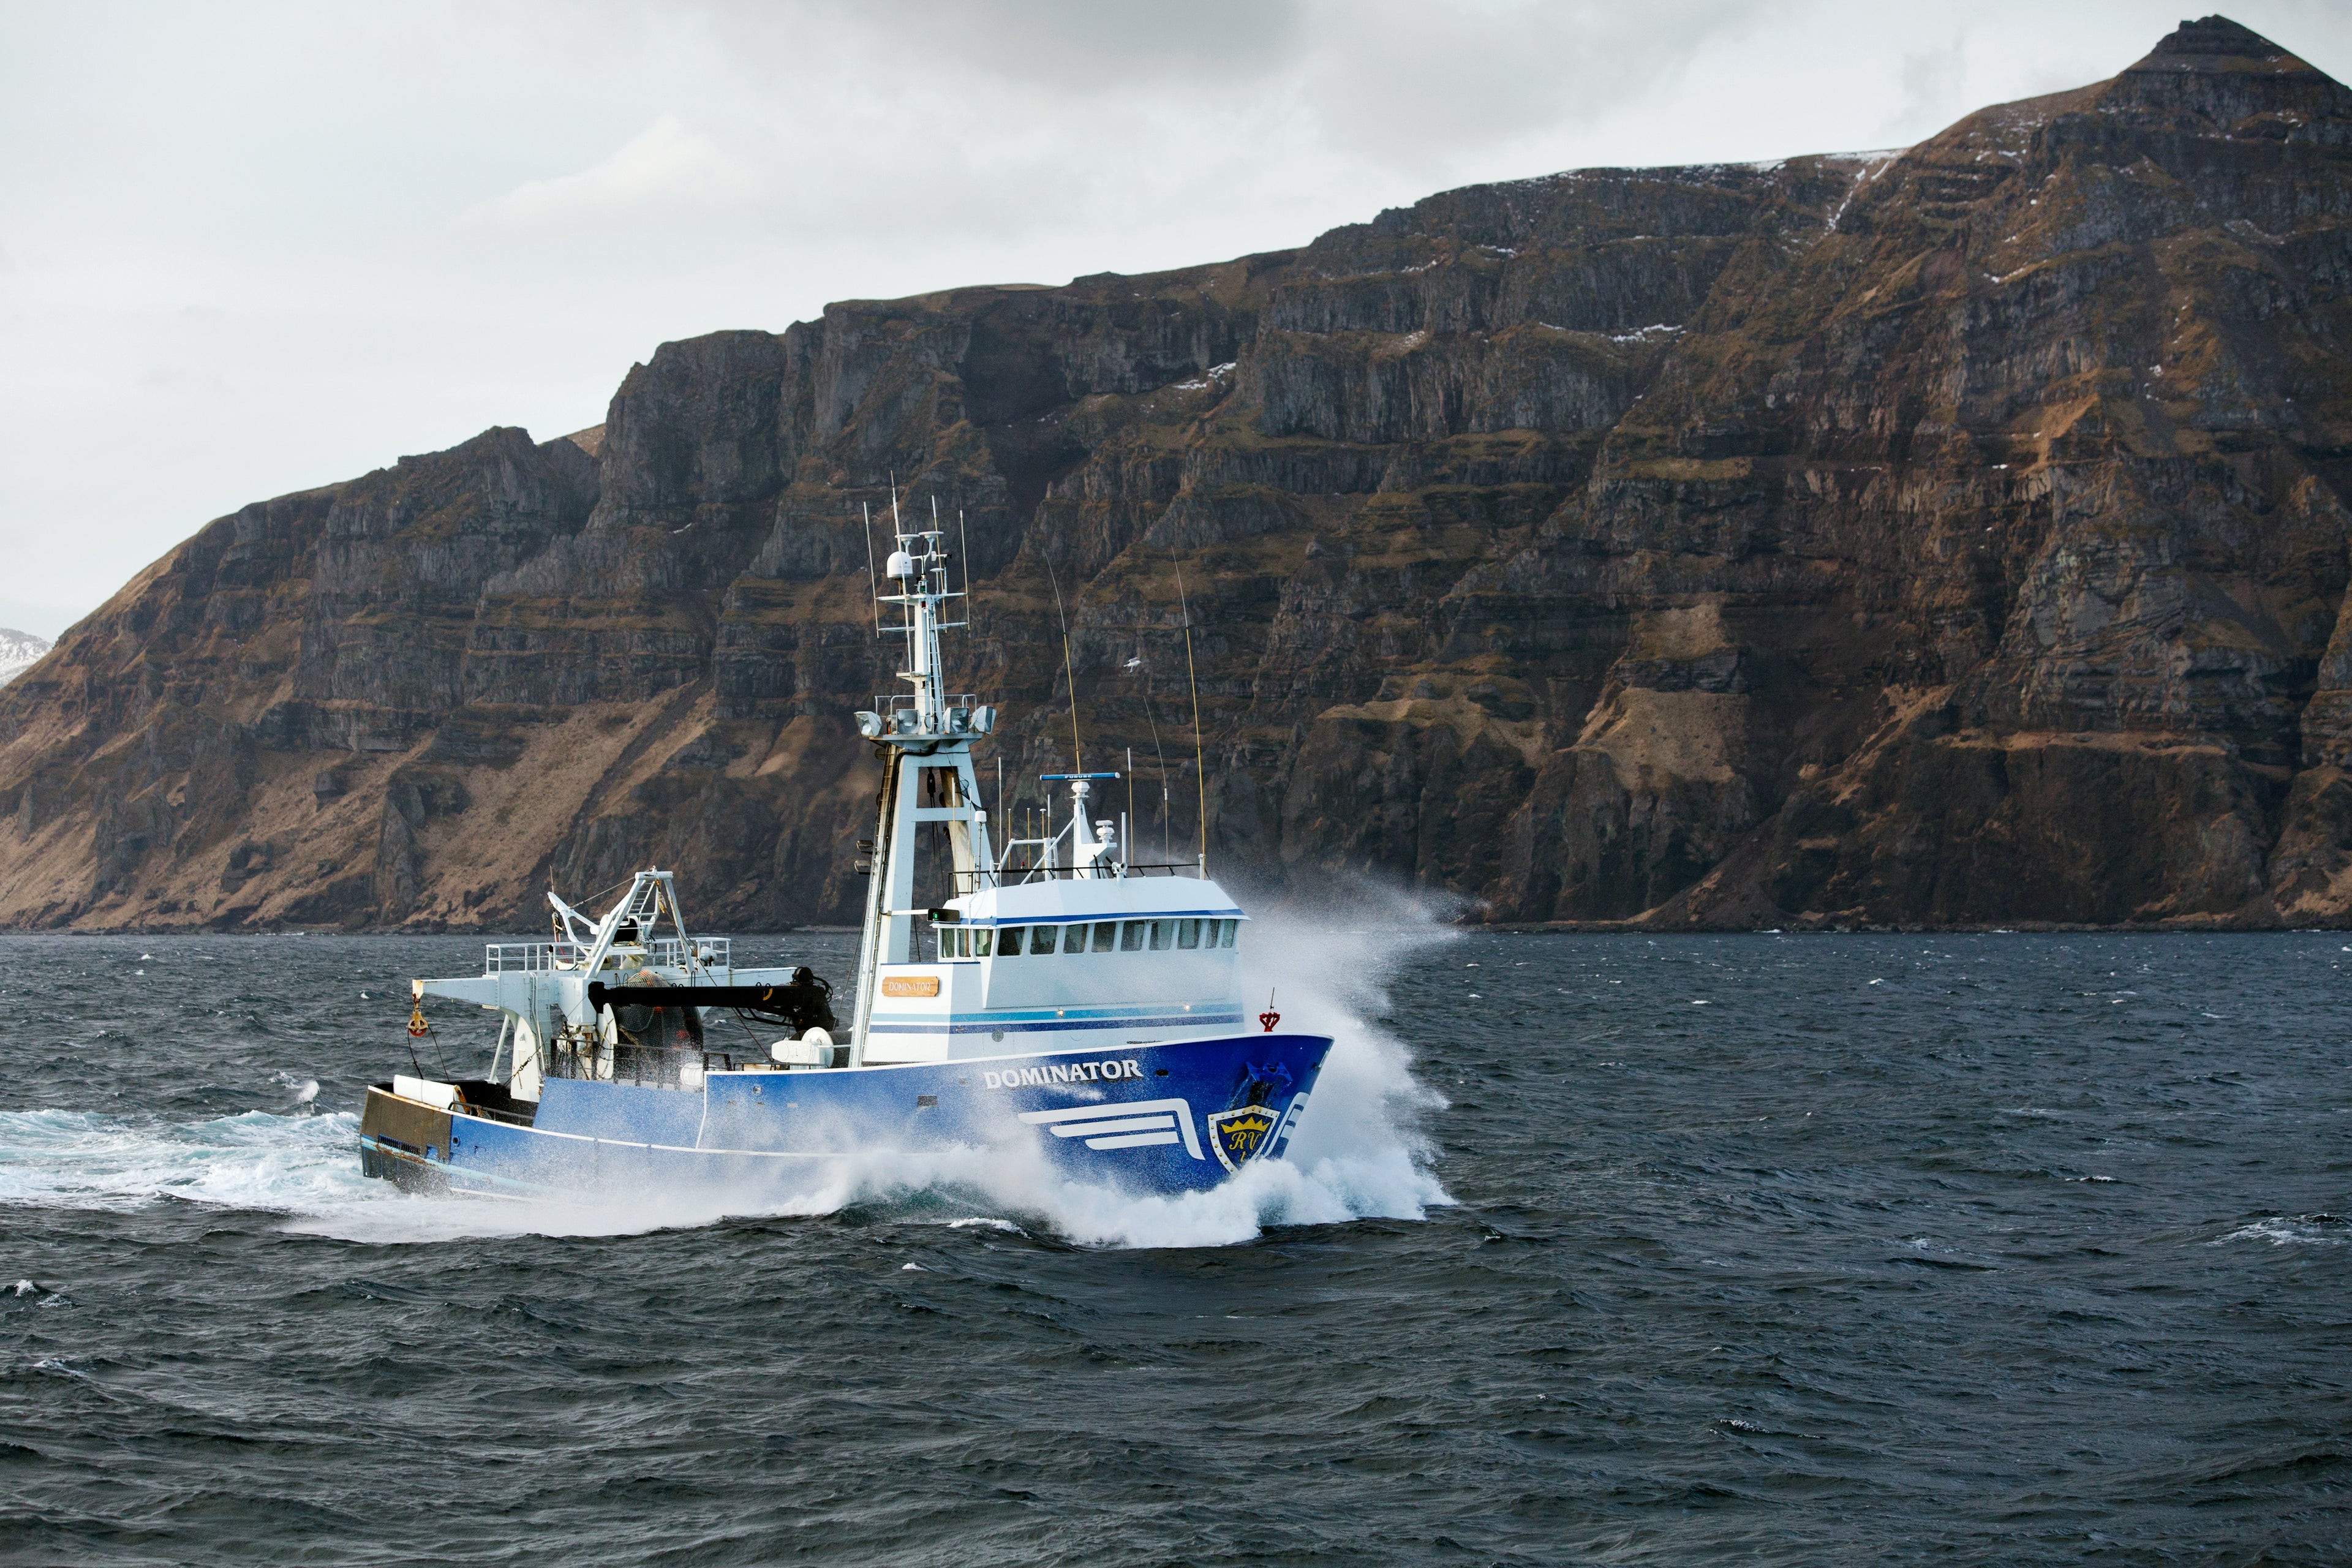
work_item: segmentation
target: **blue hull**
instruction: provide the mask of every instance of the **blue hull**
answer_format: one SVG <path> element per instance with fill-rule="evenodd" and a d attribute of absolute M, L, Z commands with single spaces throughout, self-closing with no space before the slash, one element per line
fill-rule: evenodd
<path fill-rule="evenodd" d="M 989 1146 L 1036 1151 L 1056 1171 L 1084 1182 L 1169 1194 L 1213 1187 L 1252 1158 L 1280 1158 L 1332 1042 L 1325 1036 L 1264 1034 L 1152 1045 L 820 1071 L 710 1073 L 701 1093 L 592 1080 L 548 1079 L 531 1126 L 460 1112 L 448 1118 L 445 1145 L 414 1144 L 362 1129 L 362 1163 L 369 1173 L 442 1190 L 527 1196 L 621 1190 L 651 1194 L 672 1189 L 757 1195 L 793 1188 L 813 1162 L 849 1154 L 917 1153 Z"/>

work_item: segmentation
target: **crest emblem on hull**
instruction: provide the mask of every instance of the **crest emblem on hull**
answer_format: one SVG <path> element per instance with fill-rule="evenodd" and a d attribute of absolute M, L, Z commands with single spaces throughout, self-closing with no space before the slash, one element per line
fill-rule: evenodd
<path fill-rule="evenodd" d="M 1205 1118 L 1212 1146 L 1218 1159 L 1229 1172 L 1237 1172 L 1240 1166 L 1264 1149 L 1280 1119 L 1273 1109 L 1261 1105 L 1250 1105 L 1212 1113 Z"/>

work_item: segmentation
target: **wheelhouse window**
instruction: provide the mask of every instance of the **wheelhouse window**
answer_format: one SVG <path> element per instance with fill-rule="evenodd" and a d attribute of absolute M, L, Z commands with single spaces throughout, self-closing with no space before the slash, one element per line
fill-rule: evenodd
<path fill-rule="evenodd" d="M 1236 947 L 1239 921 L 1226 919 L 1162 919 L 991 928 L 963 926 L 937 929 L 938 955 L 941 960 L 986 958 L 992 956 L 1009 957 L 1056 953 L 1229 950 Z"/>

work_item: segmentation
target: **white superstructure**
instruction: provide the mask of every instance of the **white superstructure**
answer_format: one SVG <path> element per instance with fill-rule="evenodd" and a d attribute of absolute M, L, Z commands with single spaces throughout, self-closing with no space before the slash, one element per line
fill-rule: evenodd
<path fill-rule="evenodd" d="M 1070 787 L 1069 814 L 1060 832 L 992 849 L 971 745 L 993 727 L 993 710 L 945 691 L 938 650 L 942 610 L 955 597 L 939 528 L 900 532 L 885 572 L 894 589 L 878 599 L 903 611 L 903 624 L 885 629 L 907 638 L 909 693 L 887 697 L 858 717 L 859 731 L 884 749 L 885 776 L 860 964 L 860 1002 L 851 1056 L 854 1065 L 934 1061 L 1027 1051 L 1119 1047 L 1229 1034 L 1244 1021 L 1236 950 L 1244 911 L 1198 865 L 1139 868 L 1125 859 L 1112 823 L 1091 816 L 1091 785 L 1111 774 L 1048 775 Z M 916 852 L 921 833 L 932 823 L 945 828 L 946 871 L 956 891 L 940 906 L 916 906 Z"/>

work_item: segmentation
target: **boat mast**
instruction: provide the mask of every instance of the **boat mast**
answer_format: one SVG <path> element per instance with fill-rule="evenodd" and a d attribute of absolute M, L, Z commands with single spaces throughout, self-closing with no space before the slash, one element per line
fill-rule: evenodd
<path fill-rule="evenodd" d="M 992 731 L 995 713 L 971 696 L 945 690 L 940 633 L 966 624 L 941 619 L 948 600 L 968 596 L 949 587 L 948 554 L 935 510 L 929 529 L 906 530 L 893 489 L 891 516 L 897 545 L 882 573 L 895 591 L 877 595 L 877 604 L 900 606 L 903 623 L 881 631 L 907 637 L 907 667 L 896 672 L 913 690 L 877 695 L 875 708 L 856 714 L 858 731 L 883 750 L 885 764 L 859 959 L 859 999 L 850 1048 L 850 1066 L 862 1064 L 873 1007 L 885 967 L 916 963 L 915 858 L 920 826 L 936 822 L 947 827 L 957 896 L 996 885 L 996 875 L 971 747 L 973 740 Z"/>

